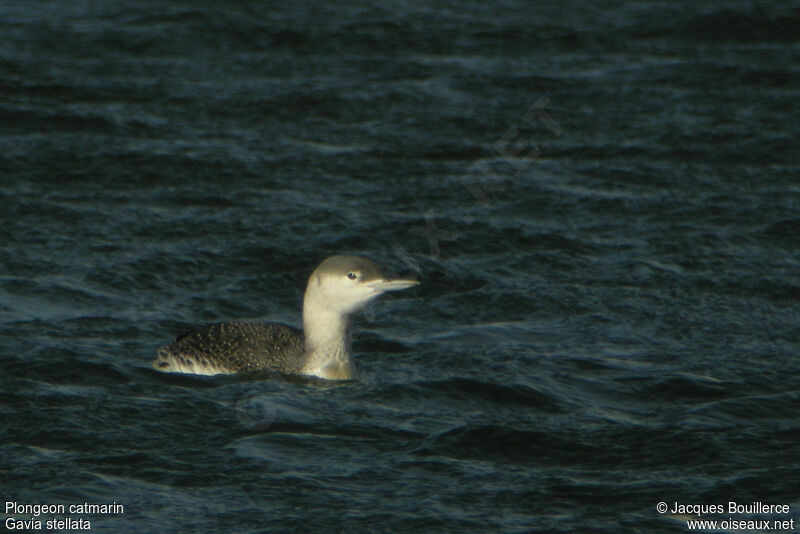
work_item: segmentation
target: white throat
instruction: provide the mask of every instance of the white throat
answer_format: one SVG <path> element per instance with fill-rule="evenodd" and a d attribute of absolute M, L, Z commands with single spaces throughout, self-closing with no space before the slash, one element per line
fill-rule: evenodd
<path fill-rule="evenodd" d="M 302 370 L 303 374 L 312 375 L 328 379 L 357 379 L 359 374 L 351 354 L 351 331 L 352 319 L 347 315 L 333 309 L 309 286 L 304 299 L 303 312 L 303 326 L 307 361 Z"/>

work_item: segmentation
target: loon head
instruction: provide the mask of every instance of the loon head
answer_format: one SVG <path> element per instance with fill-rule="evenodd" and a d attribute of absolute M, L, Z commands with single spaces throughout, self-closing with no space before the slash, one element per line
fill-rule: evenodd
<path fill-rule="evenodd" d="M 343 316 L 349 316 L 363 308 L 371 301 L 385 292 L 404 289 L 419 284 L 417 280 L 393 278 L 389 276 L 374 262 L 366 258 L 358 256 L 337 255 L 325 259 L 310 276 L 306 292 L 306 302 Z"/>
<path fill-rule="evenodd" d="M 351 334 L 352 316 L 374 299 L 385 292 L 411 287 L 417 284 L 415 280 L 394 278 L 385 274 L 377 264 L 370 260 L 359 256 L 332 256 L 323 261 L 310 276 L 304 299 L 303 312 L 303 326 L 307 360 L 300 373 L 328 379 L 349 380 L 358 379 L 358 371 L 351 354 Z"/>

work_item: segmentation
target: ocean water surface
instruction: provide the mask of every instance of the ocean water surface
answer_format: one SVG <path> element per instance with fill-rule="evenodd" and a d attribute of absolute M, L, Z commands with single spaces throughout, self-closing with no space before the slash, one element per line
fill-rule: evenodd
<path fill-rule="evenodd" d="M 730 520 L 800 521 L 800 150 L 800 5 L 796 2 L 396 2 L 361 4 L 184 1 L 158 2 L 8 0 L 0 4 L 0 491 L 6 531 L 49 531 L 139 532 L 689 532 L 688 518 L 730 521 L 720 531 L 747 531 Z M 302 297 L 308 275 L 323 258 L 338 253 L 361 254 L 421 279 L 418 287 L 382 298 L 357 318 L 354 349 L 362 380 L 342 383 L 260 374 L 208 377 L 159 373 L 150 367 L 156 348 L 198 325 L 225 320 L 267 320 L 300 326 Z M 763 511 L 752 503 L 787 505 L 788 512 Z M 123 505 L 84 512 L 72 504 Z M 63 510 L 34 511 L 36 504 L 63 505 Z M 727 510 L 731 501 L 751 508 Z"/>

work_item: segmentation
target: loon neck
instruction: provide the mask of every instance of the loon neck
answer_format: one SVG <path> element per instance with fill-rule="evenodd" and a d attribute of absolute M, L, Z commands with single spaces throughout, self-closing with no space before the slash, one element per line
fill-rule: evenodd
<path fill-rule="evenodd" d="M 307 292 L 304 300 L 303 313 L 303 326 L 307 361 L 303 369 L 302 373 L 330 379 L 358 379 L 358 372 L 351 354 L 351 333 L 352 319 L 348 316 L 332 310 Z"/>

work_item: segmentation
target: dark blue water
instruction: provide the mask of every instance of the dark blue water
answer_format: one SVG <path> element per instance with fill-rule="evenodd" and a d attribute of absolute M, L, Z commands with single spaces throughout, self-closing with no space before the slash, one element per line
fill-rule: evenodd
<path fill-rule="evenodd" d="M 0 4 L 0 495 L 17 504 L 120 503 L 123 514 L 41 514 L 42 521 L 71 515 L 104 532 L 688 532 L 685 518 L 657 512 L 657 502 L 789 504 L 790 514 L 754 514 L 755 519 L 795 519 L 800 529 L 800 149 L 800 5 L 796 2 L 399 2 L 367 4 L 236 2 L 5 1 Z M 421 286 L 383 299 L 358 318 L 354 348 L 363 380 L 341 385 L 265 375 L 202 377 L 160 374 L 149 367 L 157 347 L 198 324 L 235 319 L 263 319 L 299 325 L 304 282 L 318 262 L 334 253 L 359 253 L 421 278 Z M 704 517 L 745 519 L 728 513 Z"/>

